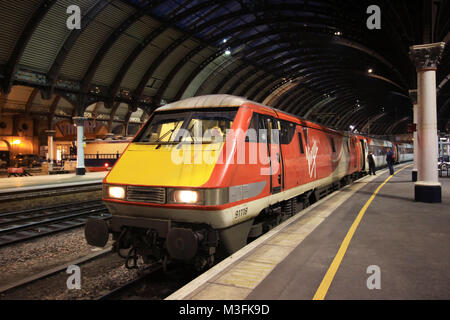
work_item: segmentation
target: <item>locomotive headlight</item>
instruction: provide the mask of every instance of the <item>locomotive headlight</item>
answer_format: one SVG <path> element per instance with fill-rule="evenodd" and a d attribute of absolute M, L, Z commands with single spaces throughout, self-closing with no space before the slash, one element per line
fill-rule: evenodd
<path fill-rule="evenodd" d="M 200 200 L 200 195 L 198 191 L 188 190 L 175 190 L 173 194 L 173 198 L 175 203 L 179 203 L 194 204 L 199 202 Z"/>
<path fill-rule="evenodd" d="M 114 186 L 110 186 L 108 190 L 108 194 L 110 198 L 123 199 L 125 198 L 125 188 L 123 187 Z"/>

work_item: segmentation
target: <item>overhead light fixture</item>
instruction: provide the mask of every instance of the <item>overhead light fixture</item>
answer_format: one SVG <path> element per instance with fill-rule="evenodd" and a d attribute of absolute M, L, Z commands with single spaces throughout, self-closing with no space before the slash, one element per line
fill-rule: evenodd
<path fill-rule="evenodd" d="M 372 73 L 373 71 L 372 67 L 371 69 L 370 67 L 368 70 L 368 73 Z"/>
<path fill-rule="evenodd" d="M 222 42 L 222 43 L 226 43 L 227 41 L 227 39 L 223 39 Z"/>

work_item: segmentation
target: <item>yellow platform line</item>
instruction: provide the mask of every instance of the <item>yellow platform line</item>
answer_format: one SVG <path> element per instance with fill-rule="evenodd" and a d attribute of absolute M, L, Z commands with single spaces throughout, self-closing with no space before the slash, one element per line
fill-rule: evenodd
<path fill-rule="evenodd" d="M 313 300 L 323 300 L 325 297 L 331 284 L 338 269 L 347 250 L 351 240 L 355 232 L 367 209 L 370 205 L 383 186 L 394 176 L 390 175 L 375 191 L 360 211 L 357 216 L 347 233 L 338 251 L 331 264 L 322 281 L 313 298 Z M 407 168 L 408 167 L 412 166 L 412 164 L 409 164 L 394 173 L 394 175 Z"/>

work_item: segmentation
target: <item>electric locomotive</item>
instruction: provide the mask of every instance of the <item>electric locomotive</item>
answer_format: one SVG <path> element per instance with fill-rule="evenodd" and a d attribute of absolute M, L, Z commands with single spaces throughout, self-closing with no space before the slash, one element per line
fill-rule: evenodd
<path fill-rule="evenodd" d="M 177 260 L 192 264 L 199 269 L 212 265 L 218 249 L 230 254 L 246 245 L 248 238 L 255 238 L 288 218 L 313 201 L 363 175 L 368 167 L 366 159 L 369 146 L 377 145 L 375 141 L 359 135 L 334 130 L 243 98 L 229 95 L 209 95 L 190 98 L 165 105 L 157 109 L 138 133 L 103 181 L 103 199 L 113 217 L 108 221 L 90 219 L 86 225 L 85 233 L 88 244 L 102 247 L 107 244 L 109 233 L 113 235 L 115 250 L 120 254 L 126 250 L 126 267 L 135 268 L 139 257 L 145 262 Z"/>

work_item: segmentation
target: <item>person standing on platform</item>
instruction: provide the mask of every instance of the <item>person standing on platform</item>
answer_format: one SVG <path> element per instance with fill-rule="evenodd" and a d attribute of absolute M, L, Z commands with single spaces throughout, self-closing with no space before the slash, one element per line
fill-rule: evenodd
<path fill-rule="evenodd" d="M 373 157 L 373 153 L 371 152 L 370 151 L 367 157 L 368 162 L 369 166 L 369 174 L 371 175 L 373 175 L 371 174 L 376 175 L 375 170 L 375 162 Z"/>
<path fill-rule="evenodd" d="M 386 160 L 387 164 L 389 168 L 390 174 L 391 175 L 395 174 L 394 173 L 394 155 L 391 149 L 389 148 L 387 149 Z"/>

